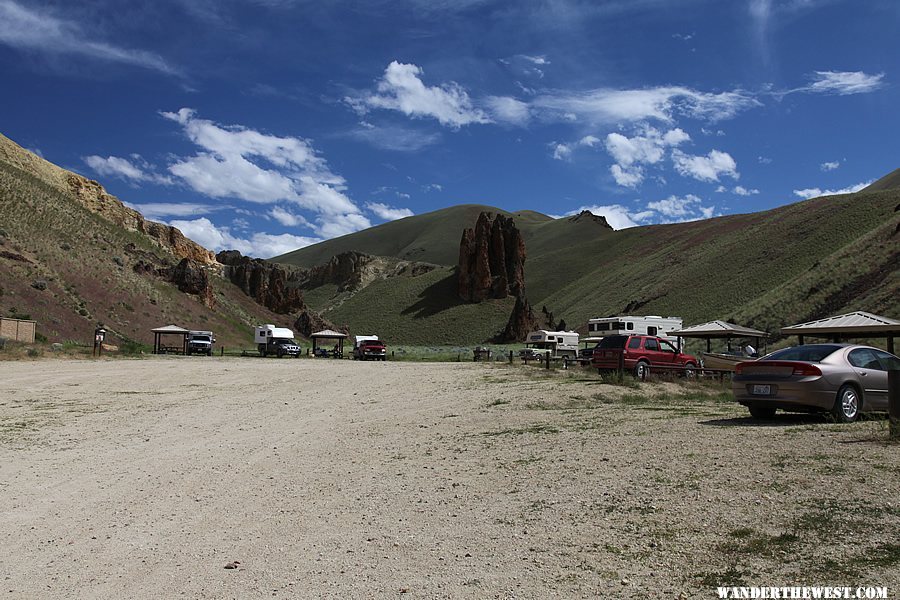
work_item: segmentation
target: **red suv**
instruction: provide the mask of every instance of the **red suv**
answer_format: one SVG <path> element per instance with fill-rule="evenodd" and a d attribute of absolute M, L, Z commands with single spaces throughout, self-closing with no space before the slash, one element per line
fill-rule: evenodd
<path fill-rule="evenodd" d="M 597 344 L 592 355 L 591 364 L 601 373 L 605 370 L 618 369 L 620 355 L 624 355 L 624 369 L 633 371 L 636 377 L 644 380 L 652 367 L 664 367 L 668 369 L 682 369 L 686 375 L 691 376 L 698 363 L 697 357 L 682 353 L 670 342 L 655 336 L 633 335 L 613 335 L 605 337 Z"/>

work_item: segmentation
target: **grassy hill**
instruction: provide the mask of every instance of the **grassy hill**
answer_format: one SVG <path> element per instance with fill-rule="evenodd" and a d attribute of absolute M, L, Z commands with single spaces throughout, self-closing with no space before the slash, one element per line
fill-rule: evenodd
<path fill-rule="evenodd" d="M 516 219 L 526 241 L 526 294 L 538 311 L 543 305 L 571 326 L 583 329 L 588 318 L 618 314 L 655 314 L 681 316 L 687 325 L 722 318 L 776 333 L 781 326 L 853 310 L 864 310 L 895 318 L 900 317 L 900 276 L 899 189 L 887 189 L 813 199 L 759 213 L 721 217 L 697 222 L 641 227 L 615 231 L 585 216 L 554 220 L 534 213 Z M 458 331 L 452 343 L 484 341 L 475 332 L 498 331 L 507 318 L 496 304 L 460 306 L 455 296 L 453 269 L 447 268 L 431 272 L 426 279 L 393 280 L 390 284 L 341 299 L 339 306 L 331 307 L 327 291 L 311 290 L 306 293 L 329 319 L 407 343 L 446 338 L 450 329 Z M 455 264 L 461 227 L 471 226 L 481 209 L 502 212 L 494 208 L 470 205 L 450 208 L 384 225 L 278 258 L 298 264 L 338 248 L 382 253 L 401 240 L 401 259 L 412 246 L 436 263 Z M 425 303 L 430 307 L 426 312 L 412 308 Z"/>
<path fill-rule="evenodd" d="M 0 315 L 37 320 L 37 333 L 49 342 L 77 341 L 88 344 L 99 321 L 110 331 L 109 341 L 114 344 L 126 342 L 149 345 L 154 340 L 150 329 L 171 323 L 194 329 L 212 329 L 220 344 L 231 347 L 252 346 L 252 323 L 267 322 L 289 325 L 290 318 L 270 313 L 223 279 L 212 277 L 216 307 L 210 309 L 195 297 L 182 293 L 172 284 L 158 277 L 137 274 L 133 268 L 138 260 L 176 263 L 177 259 L 146 235 L 120 227 L 87 208 L 73 196 L 66 185 L 65 171 L 16 146 L 3 137 L 4 146 L 0 158 Z"/>
<path fill-rule="evenodd" d="M 868 192 L 881 191 L 900 188 L 900 169 L 895 169 L 895 170 L 874 182 L 862 190 L 864 192 Z"/>

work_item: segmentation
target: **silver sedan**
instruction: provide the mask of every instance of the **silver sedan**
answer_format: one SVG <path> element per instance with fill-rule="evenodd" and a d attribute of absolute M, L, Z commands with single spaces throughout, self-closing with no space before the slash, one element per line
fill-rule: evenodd
<path fill-rule="evenodd" d="M 830 412 L 837 421 L 852 422 L 864 411 L 886 411 L 888 406 L 888 370 L 900 370 L 900 358 L 884 351 L 870 346 L 838 344 L 809 344 L 778 350 L 758 360 L 738 364 L 731 384 L 735 400 L 748 408 L 752 416 L 758 418 L 771 418 L 777 409 L 801 412 Z"/>

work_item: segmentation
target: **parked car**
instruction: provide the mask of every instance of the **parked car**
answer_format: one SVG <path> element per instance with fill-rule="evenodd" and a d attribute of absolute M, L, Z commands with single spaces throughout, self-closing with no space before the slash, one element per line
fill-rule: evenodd
<path fill-rule="evenodd" d="M 375 339 L 361 340 L 353 350 L 353 360 L 377 360 L 386 361 L 386 347 L 383 341 Z"/>
<path fill-rule="evenodd" d="M 797 412 L 830 412 L 839 422 L 854 422 L 861 412 L 888 410 L 887 370 L 900 369 L 900 358 L 877 348 L 861 345 L 833 344 L 809 344 L 778 350 L 758 360 L 738 364 L 732 382 L 735 400 L 748 408 L 754 418 L 771 418 L 778 409 Z"/>
<path fill-rule="evenodd" d="M 619 356 L 623 356 L 624 368 L 633 371 L 636 377 L 644 379 L 653 367 L 675 368 L 682 369 L 687 376 L 691 376 L 698 363 L 696 356 L 680 352 L 671 342 L 655 336 L 635 335 L 615 335 L 605 337 L 595 346 L 590 363 L 601 373 L 605 370 L 617 369 L 619 365 Z"/>

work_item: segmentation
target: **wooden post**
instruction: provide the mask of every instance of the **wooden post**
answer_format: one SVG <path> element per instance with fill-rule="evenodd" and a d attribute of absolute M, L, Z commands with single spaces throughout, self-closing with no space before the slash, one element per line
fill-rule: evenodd
<path fill-rule="evenodd" d="M 900 440 L 900 370 L 892 370 L 888 372 L 888 407 L 890 427 L 890 439 L 895 440 Z"/>
<path fill-rule="evenodd" d="M 225 348 L 224 346 L 220 346 L 220 356 L 224 356 L 224 352 Z"/>
<path fill-rule="evenodd" d="M 567 355 L 563 357 L 564 370 L 568 370 L 568 355 Z"/>
<path fill-rule="evenodd" d="M 895 354 L 894 347 L 894 337 L 892 336 L 888 336 L 887 339 L 887 351 L 892 354 Z"/>
<path fill-rule="evenodd" d="M 513 352 L 511 349 L 509 352 L 509 363 L 512 364 L 513 364 Z"/>
<path fill-rule="evenodd" d="M 618 357 L 618 363 L 617 367 L 618 377 L 621 382 L 624 376 L 624 347 Z"/>
<path fill-rule="evenodd" d="M 547 352 L 546 355 L 546 369 L 549 370 L 550 368 L 550 352 Z"/>

